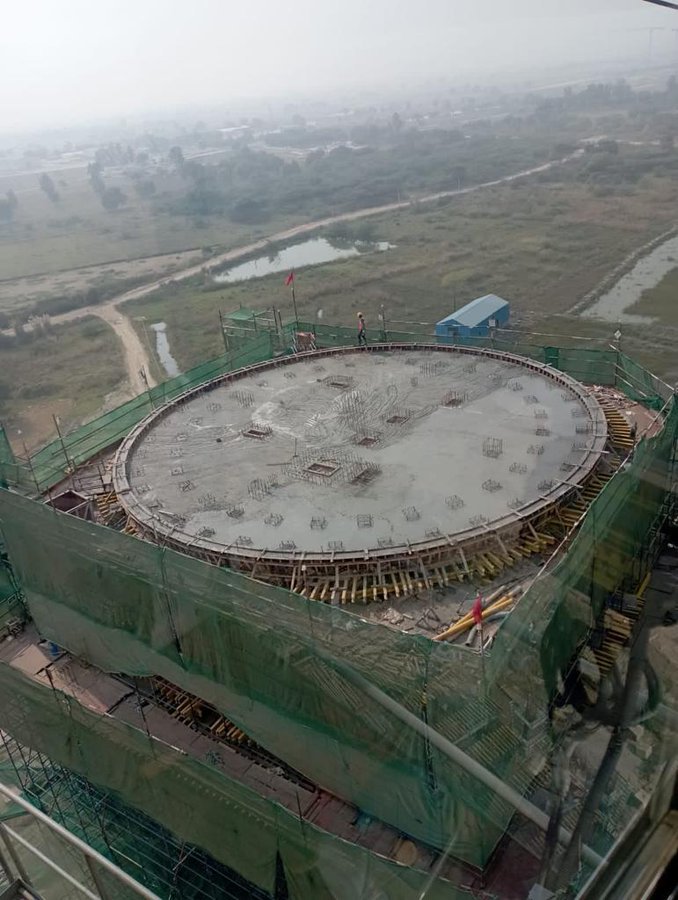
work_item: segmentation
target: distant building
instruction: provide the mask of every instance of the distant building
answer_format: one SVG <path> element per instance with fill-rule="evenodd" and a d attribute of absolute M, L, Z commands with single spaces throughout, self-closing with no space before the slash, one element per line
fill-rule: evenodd
<path fill-rule="evenodd" d="M 242 125 L 238 126 L 217 129 L 225 140 L 230 140 L 237 139 L 251 133 L 251 127 L 248 125 Z"/>
<path fill-rule="evenodd" d="M 486 337 L 492 328 L 504 327 L 508 324 L 510 309 L 509 302 L 494 294 L 488 294 L 472 301 L 437 323 L 435 329 L 436 336 L 443 338 L 468 337 Z"/>

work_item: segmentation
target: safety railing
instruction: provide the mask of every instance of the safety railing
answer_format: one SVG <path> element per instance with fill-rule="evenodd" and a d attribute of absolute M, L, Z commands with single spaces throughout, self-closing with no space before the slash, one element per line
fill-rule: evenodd
<path fill-rule="evenodd" d="M 117 900 L 125 890 L 125 897 L 139 897 L 148 900 L 162 900 L 156 894 L 146 888 L 112 862 L 27 801 L 13 789 L 0 782 L 0 795 L 45 827 L 79 856 L 84 862 L 91 880 L 89 886 L 69 872 L 47 852 L 47 848 L 40 847 L 8 823 L 7 819 L 0 821 L 0 890 L 5 885 L 0 898 L 25 897 L 41 900 L 42 896 L 34 886 L 35 878 L 33 874 L 36 866 L 49 869 L 59 884 L 68 884 L 78 895 L 94 900 Z"/>

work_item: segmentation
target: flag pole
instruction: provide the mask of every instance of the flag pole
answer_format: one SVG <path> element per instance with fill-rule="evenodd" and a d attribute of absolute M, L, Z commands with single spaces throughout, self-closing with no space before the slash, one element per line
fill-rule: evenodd
<path fill-rule="evenodd" d="M 294 273 L 292 273 L 291 289 L 292 293 L 292 298 L 294 311 L 295 323 L 297 332 L 299 329 L 299 323 L 295 291 L 295 284 Z"/>
<path fill-rule="evenodd" d="M 218 310 L 219 316 L 220 326 L 223 344 L 224 344 L 224 351 L 226 355 L 229 350 L 225 329 L 223 317 L 221 310 Z"/>

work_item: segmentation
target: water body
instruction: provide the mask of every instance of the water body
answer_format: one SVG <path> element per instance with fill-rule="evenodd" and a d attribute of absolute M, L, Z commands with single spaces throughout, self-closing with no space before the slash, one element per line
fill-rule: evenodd
<path fill-rule="evenodd" d="M 280 272 L 287 272 L 303 266 L 316 265 L 339 259 L 353 257 L 372 252 L 382 252 L 395 246 L 387 242 L 332 242 L 325 238 L 315 238 L 289 246 L 274 254 L 259 257 L 235 266 L 223 272 L 214 275 L 214 281 L 218 283 L 231 283 L 261 277 Z"/>
<path fill-rule="evenodd" d="M 591 306 L 581 313 L 582 317 L 603 319 L 614 323 L 637 324 L 652 324 L 657 318 L 624 312 L 640 299 L 644 291 L 656 287 L 669 272 L 678 267 L 678 235 L 661 244 L 638 261 L 630 272 L 621 277 L 617 283 Z"/>
<path fill-rule="evenodd" d="M 161 322 L 150 325 L 156 335 L 156 350 L 161 363 L 167 375 L 171 377 L 180 374 L 180 370 L 177 362 L 171 354 L 169 343 L 166 331 L 166 323 Z"/>

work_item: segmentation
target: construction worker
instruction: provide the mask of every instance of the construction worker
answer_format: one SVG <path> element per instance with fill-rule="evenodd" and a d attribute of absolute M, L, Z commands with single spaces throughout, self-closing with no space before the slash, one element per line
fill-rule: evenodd
<path fill-rule="evenodd" d="M 365 320 L 362 312 L 358 312 L 358 346 L 362 345 L 367 346 L 366 327 Z"/>

